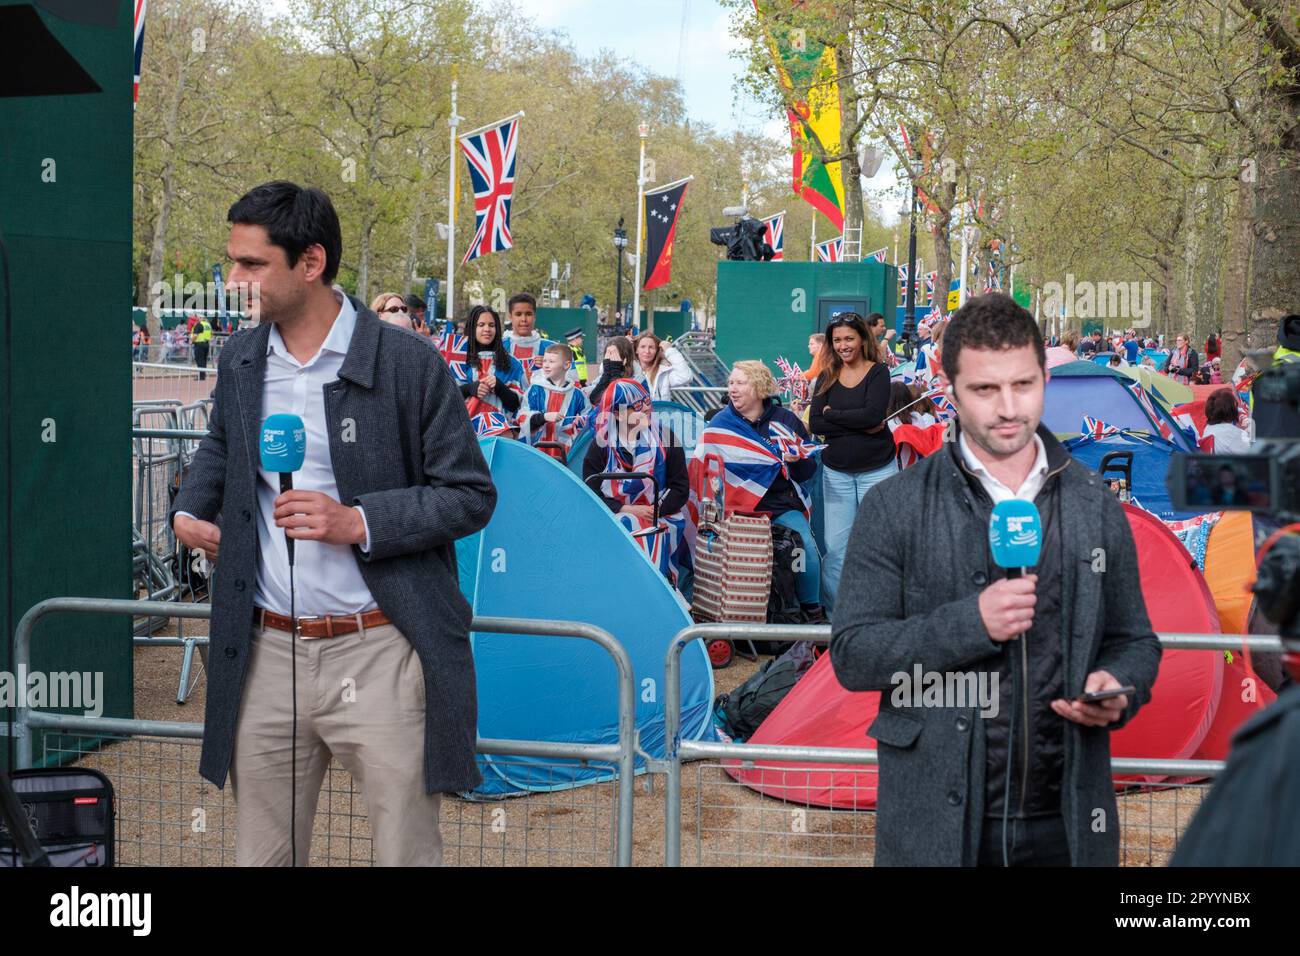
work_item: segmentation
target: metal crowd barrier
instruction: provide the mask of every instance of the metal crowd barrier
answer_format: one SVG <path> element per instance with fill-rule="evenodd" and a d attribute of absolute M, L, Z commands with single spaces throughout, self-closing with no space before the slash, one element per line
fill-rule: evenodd
<path fill-rule="evenodd" d="M 777 785 L 788 767 L 765 767 L 760 761 L 787 763 L 874 766 L 878 763 L 877 751 L 868 749 L 762 745 L 681 739 L 681 653 L 692 641 L 714 639 L 828 643 L 832 632 L 830 625 L 810 626 L 741 624 L 698 624 L 683 629 L 670 644 L 665 660 L 665 760 L 654 762 L 651 769 L 666 775 L 665 820 L 665 864 L 680 867 L 682 855 L 683 762 L 718 760 L 704 767 L 725 777 L 724 760 L 738 762 L 741 770 L 774 773 Z M 820 813 L 828 833 L 822 834 L 832 851 L 874 836 L 874 828 L 845 824 L 846 816 L 858 817 L 860 812 L 825 809 L 791 801 L 775 804 L 766 797 L 746 806 L 705 804 L 703 774 L 697 778 L 697 813 L 694 823 L 698 845 L 702 847 L 706 816 L 749 817 L 760 825 L 714 832 L 736 835 L 738 844 L 753 836 L 783 838 L 780 854 L 764 854 L 739 845 L 729 862 L 772 861 L 843 862 L 844 854 L 796 857 L 791 851 L 791 828 L 765 830 L 762 822 L 776 815 L 795 814 L 801 846 L 811 843 L 808 814 Z M 1224 761 L 1112 758 L 1112 769 L 1115 776 L 1149 775 L 1168 779 L 1156 784 L 1135 783 L 1134 795 L 1147 797 L 1148 863 L 1155 862 L 1168 848 L 1156 843 L 1175 843 L 1200 799 L 1185 814 L 1182 792 L 1195 789 L 1203 798 L 1205 787 L 1180 778 L 1212 778 L 1223 771 Z M 1165 649 L 1230 650 L 1245 648 L 1254 653 L 1281 653 L 1280 638 L 1268 635 L 1159 634 L 1160 642 Z M 1156 839 L 1158 810 L 1174 816 L 1169 838 Z M 1141 805 L 1120 806 L 1120 830 L 1140 816 Z M 1150 787 L 1172 792 L 1174 806 L 1157 808 Z M 856 845 L 851 847 L 849 863 L 869 862 Z M 749 791 L 745 784 L 728 779 L 723 785 Z M 822 772 L 828 780 L 833 771 L 799 771 L 806 776 Z"/>
<path fill-rule="evenodd" d="M 152 403 L 175 401 L 183 405 L 191 405 L 200 400 L 210 398 L 217 378 L 215 357 L 211 357 L 208 368 L 201 369 L 187 362 L 183 364 L 164 362 L 132 362 L 133 401 L 137 403 Z"/>
<path fill-rule="evenodd" d="M 54 757 L 86 759 L 99 754 L 98 743 L 108 737 L 138 743 L 140 763 L 151 763 L 159 769 L 157 778 L 137 768 L 125 778 L 135 790 L 153 792 L 153 800 L 139 800 L 139 813 L 128 813 L 119 791 L 119 838 L 127 826 L 136 834 L 158 834 L 156 841 L 125 841 L 135 848 L 178 849 L 183 863 L 186 844 L 163 844 L 163 832 L 169 825 L 189 829 L 186 814 L 203 817 L 206 834 L 207 807 L 196 807 L 181 794 L 210 786 L 197 778 L 197 755 L 174 743 L 202 739 L 202 723 L 77 716 L 31 710 L 21 694 L 13 732 L 17 767 L 33 767 L 33 730 L 57 732 Z M 478 754 L 575 761 L 614 768 L 617 784 L 609 860 L 619 866 L 631 866 L 636 745 L 634 672 L 630 658 L 623 646 L 603 629 L 587 623 L 476 616 L 469 627 L 476 632 L 549 636 L 589 640 L 608 651 L 618 673 L 618 744 L 587 744 L 532 740 L 478 739 Z M 32 639 L 36 623 L 51 614 L 99 614 L 207 619 L 212 611 L 209 605 L 89 598 L 52 598 L 36 604 L 23 615 L 15 634 L 14 664 L 20 673 L 30 672 Z M 322 790 L 325 861 L 365 862 L 350 852 L 354 842 L 368 842 L 367 827 L 359 824 L 365 813 L 355 813 L 359 797 L 344 771 L 332 769 Z M 524 848 L 502 846 L 502 860 L 527 858 L 530 821 L 585 812 L 598 820 L 597 787 L 584 787 L 587 796 L 575 790 L 536 795 L 544 799 L 536 814 L 525 810 Z M 514 800 L 469 805 L 480 809 L 479 847 L 451 846 L 461 851 L 478 849 L 480 863 L 485 857 L 484 835 L 513 812 Z M 472 811 L 455 801 L 444 800 L 444 828 L 460 833 L 468 826 L 463 818 Z M 222 798 L 217 841 L 222 863 L 229 853 L 225 802 Z M 87 736 L 95 741 L 93 749 L 63 750 L 62 735 Z M 180 767 L 187 761 L 195 774 L 167 781 L 162 775 L 164 766 Z M 350 848 L 346 858 L 335 857 L 331 851 L 336 836 Z M 143 803 L 156 806 L 156 816 L 144 817 Z M 532 829 L 550 833 L 558 828 L 538 825 Z M 346 832 L 337 833 L 339 822 L 346 824 Z M 176 819 L 163 818 L 168 807 Z M 580 799 L 589 799 L 589 806 L 579 806 Z M 168 787 L 181 793 L 165 794 Z M 204 853 L 190 844 L 191 852 Z"/>

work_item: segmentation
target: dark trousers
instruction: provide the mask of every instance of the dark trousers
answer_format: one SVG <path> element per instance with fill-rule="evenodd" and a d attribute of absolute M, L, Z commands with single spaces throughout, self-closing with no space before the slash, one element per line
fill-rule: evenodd
<path fill-rule="evenodd" d="M 1065 828 L 1062 817 L 1058 815 L 1023 819 L 1008 818 L 1006 828 L 1007 859 L 1012 867 L 1048 866 L 1070 866 L 1071 862 Z M 984 818 L 977 865 L 983 867 L 1004 867 L 1003 842 L 1003 823 L 1001 816 Z"/>
<path fill-rule="evenodd" d="M 206 369 L 208 362 L 210 343 L 206 341 L 199 342 L 194 345 L 194 357 L 196 366 L 202 369 Z M 205 372 L 200 371 L 199 380 L 205 380 L 206 376 Z"/>

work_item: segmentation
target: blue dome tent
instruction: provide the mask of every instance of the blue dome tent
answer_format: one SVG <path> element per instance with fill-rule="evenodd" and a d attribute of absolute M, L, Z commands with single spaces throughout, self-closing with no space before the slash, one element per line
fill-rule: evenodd
<path fill-rule="evenodd" d="M 580 620 L 603 627 L 626 647 L 634 668 L 637 693 L 636 723 L 642 749 L 656 757 L 664 754 L 663 682 L 665 654 L 672 638 L 692 621 L 683 603 L 601 501 L 557 461 L 518 441 L 487 437 L 480 442 L 499 494 L 496 509 L 485 530 L 456 543 L 460 585 L 476 615 Z M 480 737 L 617 744 L 617 674 L 613 662 L 601 647 L 581 639 L 476 633 L 471 634 L 476 666 Z M 494 796 L 530 791 L 559 790 L 613 778 L 613 768 L 517 757 L 498 759 L 489 755 L 478 758 L 485 780 L 474 793 Z M 696 641 L 682 653 L 683 738 L 701 739 L 712 735 L 713 672 L 702 644 Z"/>
<path fill-rule="evenodd" d="M 1178 451 L 1196 452 L 1195 444 L 1157 398 L 1147 393 L 1131 378 L 1088 361 L 1076 361 L 1053 367 L 1047 384 L 1042 421 L 1053 433 L 1060 435 L 1081 435 L 1083 416 L 1090 416 L 1118 429 L 1145 433 L 1159 437 L 1161 424 L 1167 425 L 1170 432 L 1169 440 Z"/>
<path fill-rule="evenodd" d="M 1072 456 L 1095 471 L 1099 471 L 1102 458 L 1110 452 L 1130 451 L 1133 456 L 1131 470 L 1131 492 L 1136 504 L 1165 521 L 1183 520 L 1212 509 L 1193 511 L 1180 511 L 1175 509 L 1166 486 L 1166 480 L 1172 455 L 1182 450 L 1157 436 L 1136 435 L 1129 432 L 1098 439 L 1086 436 L 1069 439 L 1064 444 Z"/>

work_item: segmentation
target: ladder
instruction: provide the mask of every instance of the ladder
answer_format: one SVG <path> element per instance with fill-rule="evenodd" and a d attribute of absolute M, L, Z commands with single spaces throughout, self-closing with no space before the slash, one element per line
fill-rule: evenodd
<path fill-rule="evenodd" d="M 862 226 L 845 229 L 843 233 L 841 257 L 841 261 L 850 262 L 860 261 L 861 255 Z"/>

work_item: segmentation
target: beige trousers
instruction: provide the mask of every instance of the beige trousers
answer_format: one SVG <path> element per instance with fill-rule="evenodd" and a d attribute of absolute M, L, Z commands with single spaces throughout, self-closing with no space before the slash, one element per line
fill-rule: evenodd
<path fill-rule="evenodd" d="M 385 625 L 334 638 L 297 639 L 296 865 L 307 865 L 319 792 L 332 754 L 357 781 L 368 812 L 376 862 L 382 866 L 440 866 L 442 847 L 439 825 L 440 794 L 426 794 L 423 781 L 425 726 L 425 687 L 420 661 L 412 645 L 394 625 Z M 291 860 L 290 813 L 292 781 L 291 636 L 285 631 L 255 628 L 237 725 L 230 780 L 237 808 L 236 864 L 240 866 L 288 866 Z"/>

